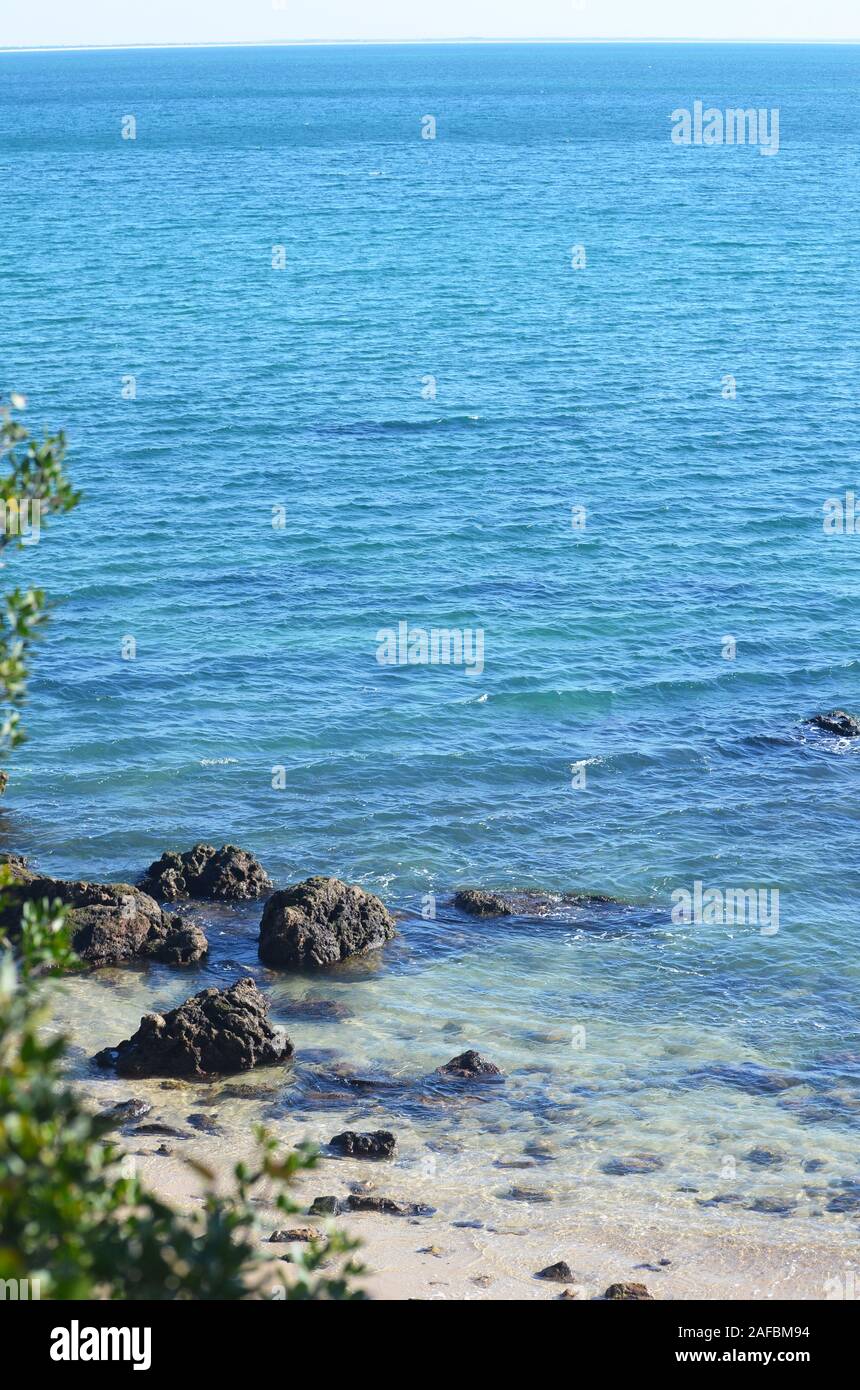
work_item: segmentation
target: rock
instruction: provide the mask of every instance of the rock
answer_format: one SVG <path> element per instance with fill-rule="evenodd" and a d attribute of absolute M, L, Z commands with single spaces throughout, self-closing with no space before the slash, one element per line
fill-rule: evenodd
<path fill-rule="evenodd" d="M 280 1229 L 273 1232 L 269 1238 L 269 1243 L 308 1242 L 314 1241 L 320 1237 L 320 1233 L 317 1228 L 307 1226 L 287 1229 Z"/>
<path fill-rule="evenodd" d="M 726 1204 L 736 1204 L 742 1202 L 743 1198 L 740 1194 L 730 1193 L 726 1194 L 719 1194 L 707 1199 L 696 1197 L 697 1204 L 703 1207 L 713 1207 Z"/>
<path fill-rule="evenodd" d="M 422 1247 L 418 1249 L 417 1253 L 430 1255 L 436 1258 L 441 1258 L 445 1252 L 441 1247 L 435 1245 L 431 1245 L 426 1247 Z"/>
<path fill-rule="evenodd" d="M 760 1197 L 750 1205 L 748 1209 L 763 1214 L 790 1215 L 796 1208 L 796 1202 L 787 1197 Z"/>
<path fill-rule="evenodd" d="M 273 894 L 265 906 L 261 922 L 259 945 L 260 959 L 270 966 L 294 968 L 325 967 L 381 947 L 395 935 L 394 920 L 379 898 L 361 888 L 333 878 L 313 877 Z"/>
<path fill-rule="evenodd" d="M 610 1285 L 602 1295 L 603 1299 L 609 1301 L 632 1301 L 653 1300 L 653 1296 L 649 1292 L 644 1284 L 636 1283 L 621 1282 Z"/>
<path fill-rule="evenodd" d="M 382 1214 L 402 1216 L 428 1216 L 434 1214 L 434 1208 L 420 1203 L 405 1203 L 383 1196 L 369 1196 L 350 1194 L 341 1205 L 342 1210 L 354 1212 L 373 1212 Z"/>
<path fill-rule="evenodd" d="M 309 1214 L 318 1216 L 331 1215 L 336 1215 L 339 1211 L 341 1205 L 337 1197 L 329 1195 L 316 1197 L 313 1201 L 309 1209 Z"/>
<path fill-rule="evenodd" d="M 803 1166 L 805 1172 L 814 1172 L 819 1171 L 825 1167 L 827 1163 L 826 1159 L 818 1158 L 813 1158 L 806 1161 Z"/>
<path fill-rule="evenodd" d="M 502 1199 L 521 1202 L 549 1203 L 553 1200 L 551 1195 L 544 1190 L 519 1186 L 514 1186 L 499 1194 Z"/>
<path fill-rule="evenodd" d="M 543 1138 L 535 1138 L 525 1144 L 523 1151 L 526 1155 L 543 1162 L 552 1161 L 555 1157 L 557 1152 L 556 1147 L 550 1140 Z"/>
<path fill-rule="evenodd" d="M 860 719 L 841 709 L 837 709 L 829 712 L 815 715 L 807 721 L 813 726 L 825 732 L 831 733 L 844 738 L 851 738 L 860 736 Z"/>
<path fill-rule="evenodd" d="M 135 1120 L 141 1119 L 151 1112 L 152 1104 L 139 1099 L 131 1098 L 116 1103 L 101 1112 L 101 1117 L 112 1121 L 117 1126 L 123 1125 Z"/>
<path fill-rule="evenodd" d="M 504 1074 L 499 1067 L 485 1059 L 476 1050 L 467 1050 L 437 1069 L 437 1074 L 464 1079 L 488 1078 L 492 1077 L 502 1079 Z"/>
<path fill-rule="evenodd" d="M 385 1130 L 361 1133 L 353 1131 L 347 1131 L 333 1136 L 329 1143 L 330 1147 L 343 1155 L 370 1158 L 391 1158 L 395 1150 L 396 1142 L 394 1134 Z"/>
<path fill-rule="evenodd" d="M 621 1176 L 625 1175 L 651 1173 L 665 1167 L 664 1161 L 660 1156 L 652 1154 L 635 1154 L 624 1157 L 615 1157 L 609 1160 L 600 1167 L 605 1174 Z"/>
<path fill-rule="evenodd" d="M 777 1152 L 763 1147 L 754 1147 L 745 1156 L 745 1161 L 758 1166 L 779 1166 L 783 1161 L 783 1156 Z"/>
<path fill-rule="evenodd" d="M 860 1211 L 860 1191 L 849 1190 L 837 1194 L 830 1199 L 827 1204 L 827 1211 L 837 1213 Z"/>
<path fill-rule="evenodd" d="M 251 978 L 244 978 L 225 989 L 207 988 L 167 1013 L 145 1015 L 132 1038 L 105 1052 L 115 1054 L 113 1064 L 119 1075 L 130 1077 L 158 1076 L 203 1077 L 239 1072 L 258 1066 L 281 1064 L 288 1060 L 295 1050 L 289 1039 L 274 1029 L 268 1019 L 268 1004 Z"/>
<path fill-rule="evenodd" d="M 484 917 L 490 917 L 507 916 L 512 914 L 512 908 L 508 900 L 500 894 L 478 889 L 462 889 L 455 894 L 454 905 L 457 909 L 473 916 Z"/>
<path fill-rule="evenodd" d="M 0 923 L 14 936 L 20 928 L 21 911 L 25 902 L 44 899 L 58 900 L 68 907 L 72 947 L 78 957 L 93 966 L 115 965 L 135 959 L 152 960 L 167 964 L 188 964 L 200 960 L 208 950 L 207 938 L 196 924 L 164 913 L 154 899 L 128 884 L 101 884 L 84 881 L 56 880 L 32 875 L 17 881 L 7 889 L 8 904 L 0 916 Z"/>
<path fill-rule="evenodd" d="M 569 1265 L 563 1260 L 539 1270 L 534 1277 L 563 1284 L 571 1284 L 575 1282 L 575 1278 Z"/>
<path fill-rule="evenodd" d="M 172 1148 L 166 1144 L 162 1143 L 155 1151 L 157 1156 L 172 1156 L 173 1152 Z"/>
<path fill-rule="evenodd" d="M 281 1005 L 281 1013 L 288 1018 L 305 1021 L 338 1022 L 352 1018 L 354 1013 L 344 1004 L 331 999 L 306 998 L 287 1002 Z"/>
<path fill-rule="evenodd" d="M 147 869 L 141 881 L 141 889 L 164 902 L 192 898 L 231 902 L 258 898 L 270 892 L 274 884 L 259 862 L 252 854 L 230 843 L 219 848 L 200 842 L 187 852 L 166 852 Z"/>
<path fill-rule="evenodd" d="M 30 867 L 25 857 L 16 854 L 3 852 L 0 856 L 0 865 L 7 868 L 12 879 L 19 882 L 25 883 L 39 877 Z"/>
<path fill-rule="evenodd" d="M 188 1133 L 174 1126 L 158 1121 L 154 1121 L 136 1126 L 132 1132 L 136 1136 L 161 1136 L 185 1140 L 191 1137 Z"/>
<path fill-rule="evenodd" d="M 187 1123 L 200 1132 L 218 1136 L 223 1135 L 224 1131 L 217 1123 L 213 1117 L 200 1113 L 194 1113 L 186 1116 Z"/>
<path fill-rule="evenodd" d="M 564 1300 L 575 1299 L 579 1297 L 578 1291 L 571 1289 L 564 1289 L 557 1297 Z"/>

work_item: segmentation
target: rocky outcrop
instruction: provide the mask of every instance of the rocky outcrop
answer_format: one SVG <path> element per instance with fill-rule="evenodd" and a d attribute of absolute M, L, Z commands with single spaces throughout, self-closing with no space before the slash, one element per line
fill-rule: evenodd
<path fill-rule="evenodd" d="M 270 966 L 290 968 L 314 968 L 325 967 L 381 947 L 395 935 L 395 922 L 379 898 L 357 886 L 349 885 L 335 878 L 313 877 L 273 894 L 265 906 L 260 927 L 259 958 Z"/>
<path fill-rule="evenodd" d="M 245 1071 L 254 1067 L 285 1063 L 295 1051 L 288 1037 L 274 1029 L 268 1020 L 268 1004 L 251 978 L 245 978 L 224 989 L 208 988 L 193 996 L 176 1008 L 162 1015 L 155 1013 L 143 1016 L 138 1030 L 131 1038 L 98 1054 L 95 1060 L 99 1065 L 112 1066 L 122 1077 L 148 1077 L 157 1076 L 202 1078 Z"/>
<path fill-rule="evenodd" d="M 79 958 L 93 966 L 114 965 L 137 959 L 180 965 L 192 963 L 202 958 L 208 950 L 207 938 L 197 925 L 179 917 L 166 914 L 152 898 L 129 884 L 105 884 L 50 879 L 33 874 L 23 861 L 17 861 L 23 866 L 22 873 L 6 891 L 8 903 L 0 921 L 14 936 L 20 926 L 21 911 L 25 902 L 46 899 L 50 902 L 58 900 L 68 908 L 72 947 Z"/>
<path fill-rule="evenodd" d="M 141 881 L 141 889 L 163 902 L 192 898 L 231 902 L 257 898 L 268 894 L 274 885 L 260 863 L 252 854 L 234 845 L 224 845 L 219 849 L 207 844 L 199 843 L 187 852 L 166 852 L 148 868 Z"/>
<path fill-rule="evenodd" d="M 476 1050 L 468 1050 L 437 1069 L 439 1075 L 463 1079 L 503 1079 L 504 1074 L 498 1066 L 484 1058 Z"/>
<path fill-rule="evenodd" d="M 476 889 L 462 889 L 455 894 L 454 905 L 457 909 L 471 915 L 481 917 L 512 915 L 513 908 L 508 899 L 497 893 Z"/>
<path fill-rule="evenodd" d="M 808 721 L 812 726 L 829 733 L 846 738 L 860 737 L 860 719 L 840 709 L 815 715 Z"/>
<path fill-rule="evenodd" d="M 330 1148 L 341 1155 L 366 1158 L 389 1158 L 393 1156 L 396 1145 L 395 1135 L 389 1131 L 380 1130 L 373 1132 L 361 1132 L 347 1131 L 333 1136 L 329 1143 Z"/>

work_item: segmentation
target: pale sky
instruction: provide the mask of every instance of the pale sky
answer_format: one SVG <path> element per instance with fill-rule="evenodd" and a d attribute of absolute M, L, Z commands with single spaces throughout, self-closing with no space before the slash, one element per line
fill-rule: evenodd
<path fill-rule="evenodd" d="M 855 0 L 689 0 L 0 0 L 0 48 L 35 46 L 89 46 L 139 44 L 186 44 L 297 41 L 379 41 L 480 38 L 633 38 L 766 39 L 860 41 L 860 9 Z"/>

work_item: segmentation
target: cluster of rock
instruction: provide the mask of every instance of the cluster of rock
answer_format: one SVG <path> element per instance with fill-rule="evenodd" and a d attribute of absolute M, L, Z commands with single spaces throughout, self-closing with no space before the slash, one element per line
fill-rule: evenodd
<path fill-rule="evenodd" d="M 150 960 L 172 965 L 185 965 L 200 960 L 208 950 L 207 938 L 197 925 L 183 918 L 167 914 L 152 897 L 129 884 L 103 884 L 53 879 L 35 874 L 22 859 L 10 856 L 6 861 L 13 879 L 5 891 L 6 904 L 0 917 L 0 924 L 14 938 L 20 930 L 23 909 L 27 902 L 58 901 L 68 908 L 71 945 L 78 957 L 92 966 L 116 965 L 136 959 Z"/>

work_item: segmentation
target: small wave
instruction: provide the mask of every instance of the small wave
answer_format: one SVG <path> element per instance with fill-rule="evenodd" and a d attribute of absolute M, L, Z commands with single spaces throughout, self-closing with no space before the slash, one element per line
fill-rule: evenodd
<path fill-rule="evenodd" d="M 202 759 L 198 762 L 201 767 L 218 765 L 235 764 L 239 760 L 231 757 Z"/>

